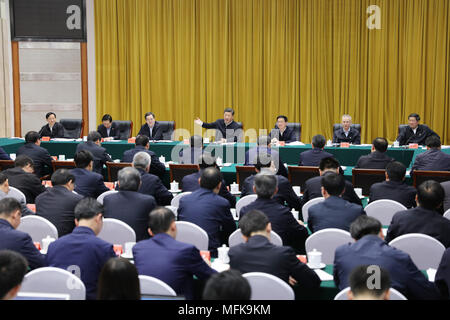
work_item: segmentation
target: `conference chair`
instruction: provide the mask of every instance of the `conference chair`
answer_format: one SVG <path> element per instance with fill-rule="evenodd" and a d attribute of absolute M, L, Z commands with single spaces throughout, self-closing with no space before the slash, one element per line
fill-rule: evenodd
<path fill-rule="evenodd" d="M 257 199 L 257 195 L 256 194 L 252 194 L 243 197 L 238 200 L 236 204 L 236 215 L 239 220 L 240 216 L 240 212 L 242 208 L 248 205 L 253 202 Z"/>
<path fill-rule="evenodd" d="M 418 170 L 414 170 L 412 174 L 413 182 L 413 186 L 417 188 L 421 184 L 426 181 L 429 180 L 433 180 L 438 182 L 441 183 L 441 182 L 450 181 L 450 171 L 436 171 Z"/>
<path fill-rule="evenodd" d="M 408 209 L 405 206 L 398 202 L 393 200 L 385 199 L 380 199 L 382 200 L 377 200 L 367 205 L 364 209 L 367 215 L 375 218 L 380 221 L 383 226 L 391 225 L 392 218 L 396 212 L 406 210 Z"/>
<path fill-rule="evenodd" d="M 244 241 L 242 233 L 240 229 L 236 229 L 229 237 L 228 242 L 230 248 L 239 244 L 244 243 Z M 270 237 L 270 242 L 275 245 L 278 246 L 283 246 L 283 243 L 281 238 L 276 232 L 272 231 L 271 230 Z"/>
<path fill-rule="evenodd" d="M 444 218 L 446 218 L 450 220 L 450 209 L 448 209 L 444 214 L 444 216 L 443 214 Z"/>
<path fill-rule="evenodd" d="M 193 192 L 187 191 L 189 192 L 184 192 L 176 195 L 171 201 L 171 207 L 173 207 L 177 209 L 178 211 L 179 203 L 181 198 L 192 193 Z"/>
<path fill-rule="evenodd" d="M 389 291 L 390 291 L 390 295 L 389 300 L 407 300 L 407 298 L 397 290 L 393 288 L 390 288 Z M 335 296 L 334 300 L 349 300 L 348 297 L 348 292 L 350 291 L 350 287 L 347 287 L 341 291 Z"/>
<path fill-rule="evenodd" d="M 288 122 L 287 127 L 293 129 L 294 134 L 295 136 L 295 140 L 297 141 L 301 141 L 301 127 L 302 127 L 301 123 L 293 122 Z M 275 129 L 278 129 L 278 127 L 276 123 L 275 125 Z M 271 135 L 272 137 L 276 137 L 277 136 Z M 273 132 L 272 130 L 271 134 Z"/>
<path fill-rule="evenodd" d="M 136 235 L 134 230 L 127 224 L 117 219 L 109 218 L 103 218 L 103 226 L 101 231 L 98 235 L 99 238 L 105 240 L 105 241 L 115 245 L 122 245 L 125 249 L 125 243 L 130 242 L 136 242 Z"/>
<path fill-rule="evenodd" d="M 26 203 L 26 197 L 23 192 L 18 189 L 14 187 L 9 186 L 9 192 L 7 196 L 15 199 L 22 203 Z"/>
<path fill-rule="evenodd" d="M 170 205 L 167 205 L 164 207 L 170 210 L 171 210 L 174 214 L 177 219 L 178 213 L 178 208 Z"/>
<path fill-rule="evenodd" d="M 57 229 L 51 222 L 44 218 L 39 216 L 33 215 L 29 215 L 22 218 L 19 227 L 16 229 L 29 234 L 33 242 L 38 242 L 42 244 L 42 240 L 48 236 L 55 239 L 58 239 L 58 233 Z"/>
<path fill-rule="evenodd" d="M 163 140 L 173 140 L 174 138 L 173 134 L 176 127 L 175 125 L 175 121 L 158 121 L 159 126 L 162 128 L 163 138 Z"/>
<path fill-rule="evenodd" d="M 240 192 L 242 190 L 242 186 L 246 178 L 248 178 L 248 177 L 256 174 L 257 173 L 255 167 L 253 166 L 236 166 L 236 179 L 238 186 L 239 184 L 239 188 Z"/>
<path fill-rule="evenodd" d="M 361 124 L 351 124 L 350 128 L 358 130 L 361 135 Z M 335 132 L 335 131 L 340 129 L 341 127 L 342 129 L 342 124 L 334 124 L 333 127 L 333 132 Z"/>
<path fill-rule="evenodd" d="M 300 186 L 301 190 L 305 190 L 305 185 L 306 181 L 313 177 L 320 176 L 319 167 L 305 166 L 288 166 L 288 178 L 292 186 Z"/>
<path fill-rule="evenodd" d="M 142 295 L 153 295 L 172 296 L 176 297 L 176 293 L 169 285 L 162 281 L 156 278 L 149 276 L 143 275 L 139 275 L 140 289 Z"/>
<path fill-rule="evenodd" d="M 200 251 L 204 250 L 208 250 L 209 240 L 208 234 L 200 227 L 192 223 L 185 221 L 176 221 L 177 231 L 176 240 L 182 242 L 194 245 Z"/>
<path fill-rule="evenodd" d="M 199 167 L 198 164 L 169 164 L 170 176 L 170 182 L 171 182 L 175 181 L 179 183 L 179 187 L 182 191 L 182 179 L 186 176 L 199 171 Z"/>
<path fill-rule="evenodd" d="M 385 181 L 386 178 L 385 173 L 385 169 L 360 169 L 352 168 L 352 183 L 354 188 L 361 188 L 363 196 L 368 196 L 370 193 L 370 187 L 376 183 Z"/>
<path fill-rule="evenodd" d="M 325 200 L 324 197 L 319 197 L 310 200 L 303 205 L 302 208 L 302 212 L 303 222 L 307 223 L 309 215 L 309 213 L 308 211 L 310 207 L 316 204 Z"/>
<path fill-rule="evenodd" d="M 428 235 L 417 233 L 410 233 L 398 237 L 391 241 L 389 245 L 405 252 L 410 255 L 411 258 L 415 265 L 421 270 L 425 270 L 429 268 L 437 269 L 439 265 L 445 249 L 443 244 L 434 238 Z"/>
<path fill-rule="evenodd" d="M 103 205 L 104 198 L 109 195 L 114 194 L 118 192 L 117 190 L 109 190 L 107 191 L 106 191 L 97 197 L 97 201 L 99 202 Z"/>
<path fill-rule="evenodd" d="M 243 277 L 246 278 L 250 285 L 251 289 L 251 300 L 295 300 L 295 295 L 293 290 L 286 282 L 275 276 L 267 273 L 259 272 L 251 272 L 243 274 Z"/>
<path fill-rule="evenodd" d="M 14 168 L 14 160 L 0 160 L 0 171 L 4 171 L 11 168 Z"/>
<path fill-rule="evenodd" d="M 53 160 L 52 162 L 53 172 L 54 172 L 59 169 L 72 169 L 76 168 L 76 165 L 74 161 L 57 161 Z"/>
<path fill-rule="evenodd" d="M 112 124 L 116 124 L 116 132 L 117 130 L 119 136 L 119 140 L 126 140 L 132 137 L 133 121 L 128 121 L 116 120 L 112 122 Z"/>
<path fill-rule="evenodd" d="M 306 239 L 305 244 L 306 251 L 307 253 L 315 249 L 322 253 L 322 263 L 329 264 L 333 264 L 334 260 L 335 251 L 337 247 L 349 243 L 354 242 L 349 232 L 347 231 L 335 228 L 328 228 L 316 232 L 312 234 Z"/>
<path fill-rule="evenodd" d="M 79 119 L 60 119 L 60 123 L 64 128 L 64 138 L 74 139 L 78 139 L 83 137 L 84 121 L 85 120 Z"/>
<path fill-rule="evenodd" d="M 108 181 L 110 182 L 114 182 L 118 180 L 118 172 L 123 168 L 132 166 L 132 163 L 121 162 L 121 163 L 110 162 L 106 162 L 107 169 L 108 175 Z"/>

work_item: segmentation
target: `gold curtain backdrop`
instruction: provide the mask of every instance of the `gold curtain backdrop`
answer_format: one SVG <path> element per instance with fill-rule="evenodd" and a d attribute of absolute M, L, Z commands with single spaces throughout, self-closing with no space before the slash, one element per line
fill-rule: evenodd
<path fill-rule="evenodd" d="M 333 123 L 340 122 L 342 114 L 351 114 L 354 123 L 362 124 L 362 143 L 370 143 L 376 136 L 383 136 L 392 141 L 396 138 L 399 124 L 407 123 L 407 114 L 418 112 L 424 122 L 440 135 L 444 143 L 449 144 L 450 132 L 449 71 L 450 37 L 450 1 L 446 0 L 95 0 L 97 105 L 97 122 L 107 112 L 116 120 L 133 120 L 134 126 L 133 135 L 137 134 L 146 112 L 155 112 L 157 120 L 175 120 L 177 128 L 184 128 L 194 133 L 194 118 L 199 117 L 204 121 L 211 122 L 222 117 L 224 108 L 231 105 L 236 111 L 235 120 L 244 122 L 244 129 L 273 129 L 277 115 L 287 115 L 290 122 L 302 122 L 302 141 L 309 142 L 314 134 L 322 133 L 331 140 Z M 370 16 L 366 11 L 371 4 L 381 7 L 381 30 L 369 30 L 365 23 Z"/>

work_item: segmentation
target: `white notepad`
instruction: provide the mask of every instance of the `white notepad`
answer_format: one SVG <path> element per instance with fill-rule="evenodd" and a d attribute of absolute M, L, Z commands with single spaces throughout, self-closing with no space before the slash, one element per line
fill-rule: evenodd
<path fill-rule="evenodd" d="M 314 270 L 321 280 L 322 281 L 332 281 L 334 279 L 333 276 L 324 271 L 320 269 L 314 269 Z"/>

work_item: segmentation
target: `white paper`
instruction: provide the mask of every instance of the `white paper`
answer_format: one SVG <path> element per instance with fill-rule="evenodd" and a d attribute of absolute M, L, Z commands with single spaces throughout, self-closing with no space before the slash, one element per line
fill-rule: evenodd
<path fill-rule="evenodd" d="M 54 138 L 50 140 L 54 141 L 76 141 L 76 139 L 61 138 Z"/>
<path fill-rule="evenodd" d="M 305 144 L 301 142 L 297 141 L 293 141 L 295 142 L 287 143 L 286 142 L 286 146 L 304 146 Z"/>
<path fill-rule="evenodd" d="M 384 236 L 385 238 L 387 234 L 387 232 L 388 229 L 387 228 L 382 228 L 382 232 Z"/>
<path fill-rule="evenodd" d="M 408 170 L 406 172 L 406 176 L 410 176 L 410 172 L 412 171 Z"/>
<path fill-rule="evenodd" d="M 223 167 L 228 167 L 232 165 L 232 163 L 223 163 Z"/>
<path fill-rule="evenodd" d="M 372 146 L 372 144 L 360 144 L 359 146 L 365 147 L 370 146 Z"/>
<path fill-rule="evenodd" d="M 428 269 L 427 270 L 428 279 L 430 282 L 434 282 L 435 281 L 435 277 L 437 270 L 437 269 L 430 268 Z"/>
<path fill-rule="evenodd" d="M 225 271 L 230 269 L 230 265 L 229 264 L 225 264 L 219 261 L 219 259 L 216 259 L 215 261 L 211 263 L 211 268 L 212 268 L 218 272 L 220 272 Z"/>
<path fill-rule="evenodd" d="M 324 271 L 320 269 L 314 269 L 314 270 L 321 280 L 322 281 L 332 281 L 334 279 L 333 276 Z"/>

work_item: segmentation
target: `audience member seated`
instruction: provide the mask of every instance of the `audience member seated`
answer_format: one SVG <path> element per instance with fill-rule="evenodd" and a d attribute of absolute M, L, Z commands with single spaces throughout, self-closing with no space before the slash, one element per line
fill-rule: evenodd
<path fill-rule="evenodd" d="M 265 158 L 270 157 L 274 163 L 277 170 L 277 175 L 281 175 L 287 178 L 288 177 L 288 173 L 284 163 L 281 158 L 277 150 L 272 150 L 270 146 L 270 137 L 266 136 L 260 136 L 258 139 L 258 145 L 256 148 L 252 148 L 246 152 L 245 157 L 245 165 L 248 166 L 256 164 L 258 158 Z"/>
<path fill-rule="evenodd" d="M 108 153 L 107 153 L 105 148 L 101 147 L 101 135 L 96 131 L 91 131 L 87 138 L 87 142 L 82 143 L 77 145 L 76 153 L 85 150 L 89 151 L 93 156 L 94 160 L 93 171 L 97 173 L 102 174 L 102 170 L 104 165 L 108 162 L 112 162 L 113 161 Z"/>
<path fill-rule="evenodd" d="M 6 153 L 2 147 L 0 147 L 0 160 L 12 160 L 8 154 Z"/>
<path fill-rule="evenodd" d="M 352 119 L 350 115 L 343 115 L 342 118 L 342 127 L 334 131 L 333 138 L 333 143 L 340 143 L 344 142 L 353 144 L 357 145 L 361 144 L 361 134 L 358 130 L 351 127 L 352 123 Z"/>
<path fill-rule="evenodd" d="M 342 198 L 345 187 L 345 181 L 342 175 L 335 173 L 328 173 L 322 177 L 321 181 L 322 185 L 322 194 L 325 200 L 310 207 L 308 211 L 308 228 L 313 233 L 326 228 L 336 228 L 348 231 L 352 222 L 361 215 L 366 215 L 362 207 L 362 206 L 351 203 Z"/>
<path fill-rule="evenodd" d="M 83 150 L 76 153 L 74 157 L 76 168 L 71 170 L 72 175 L 75 177 L 76 181 L 75 188 L 75 192 L 83 196 L 88 197 L 96 198 L 103 193 L 110 190 L 104 185 L 104 180 L 102 175 L 93 171 L 94 158 L 91 152 L 87 150 Z"/>
<path fill-rule="evenodd" d="M 47 256 L 47 260 L 50 267 L 57 267 L 66 270 L 72 270 L 73 266 L 77 266 L 77 271 L 86 288 L 86 299 L 93 300 L 97 298 L 97 286 L 99 275 L 105 263 L 111 258 L 116 256 L 113 249 L 113 245 L 97 237 L 101 231 L 103 224 L 103 207 L 97 200 L 90 198 L 84 198 L 79 202 L 75 208 L 75 221 L 76 227 L 71 234 L 62 237 L 49 245 Z"/>
<path fill-rule="evenodd" d="M 17 150 L 17 156 L 25 155 L 32 159 L 34 164 L 34 172 L 39 178 L 53 171 L 52 166 L 52 159 L 48 151 L 40 146 L 41 142 L 38 133 L 34 131 L 29 131 L 25 136 L 25 144 Z"/>
<path fill-rule="evenodd" d="M 234 121 L 234 110 L 231 108 L 225 108 L 223 119 L 219 119 L 212 123 L 206 123 L 202 121 L 198 118 L 195 119 L 195 123 L 207 129 L 216 129 L 215 142 L 243 142 L 243 131 L 241 125 Z"/>
<path fill-rule="evenodd" d="M 54 138 L 64 138 L 64 127 L 58 122 L 56 122 L 56 114 L 52 112 L 48 112 L 46 115 L 46 119 L 48 123 L 41 128 L 39 132 L 39 138 L 41 138 L 45 136 L 53 139 Z"/>
<path fill-rule="evenodd" d="M 308 236 L 308 232 L 301 222 L 296 220 L 288 207 L 282 205 L 273 198 L 278 190 L 276 177 L 272 174 L 260 173 L 255 176 L 253 188 L 258 197 L 255 201 L 242 208 L 240 212 L 240 221 L 249 212 L 253 210 L 260 210 L 268 217 L 274 232 L 276 232 L 282 239 L 284 245 L 293 247 L 299 254 L 305 254 L 304 242 Z"/>
<path fill-rule="evenodd" d="M 391 157 L 387 156 L 386 152 L 388 147 L 388 142 L 385 138 L 379 137 L 374 139 L 372 145 L 371 152 L 369 155 L 361 156 L 356 164 L 355 168 L 366 169 L 385 169 L 390 162 L 395 161 Z"/>
<path fill-rule="evenodd" d="M 198 160 L 199 158 L 203 153 L 203 140 L 202 136 L 198 135 L 195 135 L 190 137 L 190 148 L 185 148 L 179 151 L 179 161 L 177 161 L 181 164 L 198 164 Z"/>
<path fill-rule="evenodd" d="M 138 134 L 139 135 L 143 135 L 147 136 L 151 140 L 163 140 L 163 129 L 155 119 L 156 119 L 155 114 L 151 112 L 146 112 L 145 117 L 146 123 L 142 126 Z"/>
<path fill-rule="evenodd" d="M 1 200 L 7 197 L 12 197 L 19 201 L 21 206 L 21 213 L 22 217 L 32 214 L 34 214 L 34 212 L 29 209 L 26 204 L 26 200 L 25 200 L 20 197 L 16 197 L 15 195 L 11 195 L 10 192 L 9 182 L 7 177 L 4 173 L 0 172 L 0 200 Z"/>
<path fill-rule="evenodd" d="M 364 216 L 360 216 L 351 224 L 350 231 L 352 237 L 356 242 L 343 245 L 336 249 L 333 270 L 335 284 L 341 290 L 349 286 L 349 276 L 356 267 L 362 265 L 375 265 L 388 271 L 391 279 L 391 287 L 399 291 L 409 299 L 414 300 L 431 300 L 439 298 L 439 294 L 434 284 L 428 280 L 412 261 L 409 255 L 400 250 L 391 247 L 383 240 L 382 225 L 378 220 L 372 217 Z"/>
<path fill-rule="evenodd" d="M 135 168 L 127 167 L 120 170 L 118 174 L 118 191 L 120 192 L 106 196 L 103 201 L 105 213 L 105 218 L 112 218 L 120 220 L 129 225 L 136 232 L 136 240 L 139 241 L 148 238 L 147 225 L 148 214 L 156 207 L 156 202 L 154 197 L 146 194 L 138 193 L 141 183 L 141 174 Z"/>
<path fill-rule="evenodd" d="M 208 233 L 209 241 L 209 249 L 213 257 L 217 257 L 217 249 L 222 243 L 226 243 L 229 236 L 237 228 L 230 209 L 230 205 L 228 201 L 222 197 L 218 195 L 223 179 L 219 170 L 210 166 L 202 171 L 200 179 L 200 188 L 192 193 L 181 198 L 179 203 L 178 214 L 178 220 L 191 222 L 199 226 Z"/>
<path fill-rule="evenodd" d="M 194 290 L 193 275 L 203 281 L 216 272 L 215 270 L 211 269 L 202 257 L 199 251 L 195 246 L 175 240 L 177 232 L 175 215 L 167 208 L 159 207 L 150 213 L 148 221 L 148 232 L 153 238 L 138 242 L 133 248 L 134 263 L 140 275 L 145 275 L 157 278 L 164 282 L 174 289 L 177 295 L 183 295 L 188 299 L 194 299 Z"/>
<path fill-rule="evenodd" d="M 376 266 L 362 265 L 357 267 L 351 272 L 349 280 L 350 286 L 350 291 L 348 291 L 348 296 L 349 300 L 389 300 L 391 283 L 390 279 L 389 272 L 383 268 Z M 373 279 L 376 274 L 378 277 L 375 283 Z"/>
<path fill-rule="evenodd" d="M 249 283 L 247 279 L 243 277 L 241 273 L 238 270 L 231 269 L 218 273 L 212 275 L 206 283 L 203 293 L 203 300 L 250 300 L 251 296 L 251 288 Z"/>
<path fill-rule="evenodd" d="M 442 206 L 444 198 L 444 191 L 441 185 L 437 181 L 429 180 L 422 183 L 417 189 L 417 194 L 416 199 L 418 207 L 404 211 L 399 211 L 394 215 L 386 236 L 386 241 L 389 242 L 402 235 L 410 233 L 421 233 L 433 237 L 442 243 L 446 248 L 450 247 L 450 220 L 445 218 L 438 211 Z"/>
<path fill-rule="evenodd" d="M 400 130 L 399 129 L 399 134 L 396 140 L 401 145 L 407 145 L 411 143 L 416 143 L 420 145 L 423 145 L 428 137 L 433 136 L 433 135 L 439 137 L 436 133 L 427 126 L 419 124 L 420 117 L 417 113 L 413 113 L 408 116 L 408 125 Z"/>
<path fill-rule="evenodd" d="M 74 212 L 76 205 L 84 197 L 73 192 L 76 180 L 69 170 L 65 169 L 58 169 L 51 177 L 52 187 L 47 189 L 44 193 L 40 194 L 36 199 L 36 215 L 43 217 L 52 223 L 57 229 L 59 238 L 72 232 L 75 227 L 74 219 L 75 220 Z"/>
<path fill-rule="evenodd" d="M 427 147 L 427 151 L 417 155 L 411 170 L 411 177 L 414 170 L 442 171 L 450 171 L 450 154 L 447 154 L 441 151 L 441 142 L 439 136 L 433 135 L 428 138 L 425 141 Z"/>
<path fill-rule="evenodd" d="M 15 298 L 20 290 L 23 279 L 28 270 L 28 264 L 25 258 L 20 254 L 13 251 L 7 250 L 0 250 L 0 300 L 11 300 Z"/>
<path fill-rule="evenodd" d="M 397 201 L 408 208 L 416 207 L 416 199 L 417 190 L 413 187 L 406 184 L 405 181 L 406 168 L 404 164 L 400 162 L 394 161 L 387 165 L 386 172 L 386 181 L 373 184 L 370 189 L 369 203 L 377 200 L 386 199 Z"/>
<path fill-rule="evenodd" d="M 300 153 L 299 166 L 319 166 L 321 160 L 329 157 L 333 157 L 333 155 L 329 153 L 324 151 L 325 143 L 326 145 L 326 140 L 324 136 L 319 134 L 314 136 L 312 140 L 312 149 L 304 152 Z"/>
<path fill-rule="evenodd" d="M 450 295 L 450 248 L 444 252 L 444 253 L 438 268 L 437 271 L 435 278 L 435 284 L 440 291 L 443 298 L 448 299 L 449 299 Z"/>
<path fill-rule="evenodd" d="M 444 213 L 445 212 L 450 209 L 450 181 L 445 181 L 447 182 L 442 182 L 441 185 L 443 187 L 445 194 L 443 206 Z"/>
<path fill-rule="evenodd" d="M 21 216 L 21 208 L 20 204 L 16 199 L 10 198 L 5 198 L 0 201 L 0 250 L 7 249 L 20 253 L 27 259 L 30 269 L 34 269 L 47 266 L 45 256 L 40 253 L 33 243 L 32 238 L 26 233 L 16 230 L 20 224 Z"/>
<path fill-rule="evenodd" d="M 107 114 L 105 114 L 102 118 L 102 122 L 103 123 L 98 126 L 97 131 L 101 136 L 103 138 L 107 141 L 110 140 L 119 140 L 119 134 L 116 123 L 112 123 L 112 119 L 111 115 Z"/>

